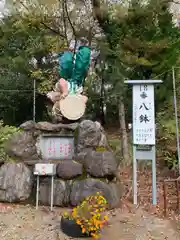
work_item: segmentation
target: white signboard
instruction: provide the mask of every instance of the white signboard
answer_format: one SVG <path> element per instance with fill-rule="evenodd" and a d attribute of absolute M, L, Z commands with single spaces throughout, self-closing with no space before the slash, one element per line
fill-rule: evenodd
<path fill-rule="evenodd" d="M 134 144 L 147 145 L 155 145 L 155 128 L 154 97 L 154 86 L 149 84 L 147 85 L 144 84 L 140 85 L 135 85 L 137 84 L 133 85 L 133 142 Z"/>
<path fill-rule="evenodd" d="M 34 175 L 48 175 L 52 176 L 56 174 L 56 165 L 54 164 L 45 164 L 37 163 L 39 164 L 35 164 Z"/>
<path fill-rule="evenodd" d="M 53 136 L 42 136 L 40 140 L 40 145 L 41 153 L 43 158 L 49 160 L 57 160 L 72 159 L 74 156 L 74 137 L 69 137 L 55 136 L 51 135 Z"/>

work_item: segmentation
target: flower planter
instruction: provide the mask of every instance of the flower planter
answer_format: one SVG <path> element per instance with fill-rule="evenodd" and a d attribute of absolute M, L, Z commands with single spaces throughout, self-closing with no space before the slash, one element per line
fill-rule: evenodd
<path fill-rule="evenodd" d="M 90 237 L 86 234 L 83 234 L 81 230 L 81 227 L 77 224 L 76 223 L 74 220 L 70 220 L 63 217 L 61 219 L 61 229 L 63 232 L 64 233 L 68 236 L 70 237 L 77 238 Z"/>

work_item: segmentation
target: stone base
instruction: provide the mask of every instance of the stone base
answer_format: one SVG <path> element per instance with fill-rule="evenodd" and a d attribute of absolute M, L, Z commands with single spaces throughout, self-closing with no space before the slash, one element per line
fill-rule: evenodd
<path fill-rule="evenodd" d="M 64 181 L 59 179 L 55 179 L 54 182 L 54 205 L 56 206 L 60 206 L 62 207 L 70 205 L 70 200 L 69 202 L 70 197 L 71 187 L 71 181 Z M 40 203 L 44 205 L 50 205 L 51 186 L 51 180 L 50 178 L 46 178 L 41 181 L 40 180 L 39 198 Z"/>
<path fill-rule="evenodd" d="M 29 198 L 32 191 L 33 185 L 33 175 L 30 169 L 23 163 L 6 163 L 0 167 L 0 201 L 5 202 L 18 202 L 27 200 Z"/>
<path fill-rule="evenodd" d="M 35 195 L 31 193 L 33 188 L 32 184 L 33 180 L 36 186 L 35 176 L 33 179 L 33 172 L 35 163 L 43 162 L 41 145 L 39 143 L 40 139 L 44 134 L 50 136 L 58 135 L 68 136 L 73 134 L 75 141 L 75 150 L 73 158 L 77 161 L 61 159 L 59 162 L 58 159 L 51 160 L 48 155 L 48 162 L 57 164 L 56 176 L 54 186 L 54 205 L 63 207 L 71 205 L 74 206 L 78 205 L 85 197 L 96 194 L 96 192 L 100 192 L 107 200 L 109 204 L 109 208 L 115 208 L 119 206 L 119 202 L 122 195 L 122 186 L 118 183 L 114 181 L 117 177 L 118 164 L 112 150 L 109 146 L 105 133 L 102 127 L 99 123 L 88 120 L 84 120 L 78 123 L 64 124 L 54 124 L 47 122 L 40 122 L 36 123 L 32 121 L 28 121 L 20 126 L 23 131 L 14 134 L 7 142 L 5 147 L 6 153 L 16 162 L 3 164 L 0 169 L 0 201 L 19 202 L 24 201 L 30 198 L 35 200 Z M 39 199 L 42 204 L 46 205 L 50 205 L 51 182 L 50 184 L 51 179 L 42 177 L 40 179 L 40 190 Z"/>
<path fill-rule="evenodd" d="M 110 209 L 118 207 L 119 205 L 122 194 L 122 187 L 120 184 L 114 183 L 107 183 L 97 179 L 89 178 L 88 179 L 71 181 L 65 181 L 57 179 L 55 179 L 54 184 L 54 205 L 62 207 L 71 205 L 74 206 L 78 205 L 84 198 L 91 195 L 96 194 L 96 192 L 100 192 L 106 199 L 109 205 L 108 208 Z M 51 187 L 50 179 L 44 179 L 44 180 L 40 182 L 40 188 L 39 199 L 40 203 L 46 205 L 50 205 L 50 196 L 51 190 L 50 185 Z"/>

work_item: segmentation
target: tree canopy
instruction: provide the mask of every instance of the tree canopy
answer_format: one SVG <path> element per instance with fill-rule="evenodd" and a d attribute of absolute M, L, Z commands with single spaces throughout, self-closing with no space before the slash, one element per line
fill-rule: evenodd
<path fill-rule="evenodd" d="M 77 38 L 81 36 L 87 37 L 93 47 L 97 52 L 97 59 L 91 69 L 91 74 L 87 79 L 86 83 L 90 97 L 88 110 L 90 114 L 106 108 L 106 118 L 110 123 L 112 117 L 117 119 L 118 111 L 118 97 L 122 95 L 125 97 L 125 106 L 130 106 L 130 91 L 126 91 L 125 87 L 123 83 L 125 79 L 139 79 L 160 78 L 165 82 L 157 91 L 157 107 L 158 111 L 164 107 L 164 100 L 169 101 L 172 99 L 172 85 L 171 68 L 177 64 L 179 56 L 179 29 L 174 25 L 172 15 L 169 10 L 170 1 L 159 0 L 161 1 L 150 0 L 145 2 L 132 0 L 127 4 L 120 2 L 110 2 L 107 4 L 103 1 L 94 0 L 92 1 L 83 1 L 63 0 L 52 3 L 48 2 L 42 6 L 35 1 L 30 2 L 27 4 L 22 1 L 17 3 L 12 7 L 9 15 L 3 18 L 0 24 L 0 47 L 1 53 L 0 58 L 1 90 L 0 95 L 1 103 L 1 117 L 9 124 L 18 124 L 23 121 L 32 117 L 32 96 L 33 81 L 35 78 L 37 86 L 37 119 L 41 119 L 47 116 L 47 104 L 45 99 L 45 93 L 52 88 L 53 83 L 57 80 L 57 64 L 53 56 L 66 47 L 71 38 Z M 20 91 L 11 91 L 3 92 L 4 88 L 8 90 L 15 89 Z M 35 57 L 37 64 L 33 66 L 32 61 Z M 131 119 L 131 114 L 128 110 L 127 119 Z M 14 113 L 14 118 L 8 116 L 13 116 Z"/>

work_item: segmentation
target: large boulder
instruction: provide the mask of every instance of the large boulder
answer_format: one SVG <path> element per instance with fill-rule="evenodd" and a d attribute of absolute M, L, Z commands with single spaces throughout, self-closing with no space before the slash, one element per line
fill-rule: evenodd
<path fill-rule="evenodd" d="M 25 164 L 21 163 L 5 163 L 0 169 L 0 201 L 9 202 L 18 202 L 23 201 L 29 198 L 32 190 L 33 184 L 33 177 L 32 173 L 28 167 Z"/>
<path fill-rule="evenodd" d="M 30 120 L 28 121 L 27 121 L 23 123 L 19 126 L 21 130 L 22 129 L 26 131 L 34 131 L 35 129 L 36 123 L 34 121 Z"/>
<path fill-rule="evenodd" d="M 41 133 L 41 131 L 36 129 L 36 123 L 34 121 L 30 120 L 28 121 L 27 121 L 23 123 L 19 126 L 19 128 L 25 131 L 31 132 L 35 138 L 39 136 Z"/>
<path fill-rule="evenodd" d="M 93 179 L 89 178 L 89 179 L 75 181 L 72 186 L 70 197 L 71 204 L 74 206 L 78 205 L 82 200 L 88 196 L 93 195 L 97 192 L 101 192 L 101 193 L 106 199 L 108 203 L 110 209 L 118 207 L 122 193 L 122 186 L 119 184 L 111 183 L 109 184 L 97 179 Z"/>
<path fill-rule="evenodd" d="M 78 154 L 84 151 L 84 149 L 89 148 L 96 148 L 97 146 L 101 146 L 107 148 L 108 146 L 108 142 L 104 131 L 100 123 L 98 122 L 94 122 L 90 120 L 84 120 L 79 124 L 78 133 L 78 137 L 77 150 Z"/>
<path fill-rule="evenodd" d="M 31 160 L 37 161 L 38 159 L 38 157 L 36 145 L 36 139 L 32 133 L 28 131 L 23 131 L 25 132 L 20 132 L 13 134 L 11 138 L 9 139 L 5 145 L 5 151 L 7 154 L 9 156 L 23 162 L 28 161 L 33 161 Z"/>
<path fill-rule="evenodd" d="M 52 203 L 56 206 L 62 206 L 60 207 L 67 206 L 68 206 L 70 202 L 71 183 L 71 181 L 65 181 L 57 179 L 55 179 L 54 182 L 54 203 Z M 51 179 L 49 178 L 47 178 L 40 182 L 39 196 L 39 200 L 42 204 L 46 205 L 50 205 L 51 193 Z"/>
<path fill-rule="evenodd" d="M 87 173 L 88 173 L 92 176 L 96 177 L 115 176 L 117 171 L 118 166 L 117 161 L 113 153 L 108 151 L 102 151 L 104 152 L 98 151 L 100 152 L 96 151 L 91 150 L 93 151 L 87 151 L 87 155 L 86 156 L 82 162 L 84 162 L 84 166 Z"/>
<path fill-rule="evenodd" d="M 83 165 L 74 161 L 68 160 L 64 161 L 61 161 L 58 165 L 57 163 L 57 168 L 56 172 L 58 177 L 64 179 L 68 180 L 83 174 Z"/>
<path fill-rule="evenodd" d="M 36 125 L 36 129 L 38 130 L 45 131 L 54 132 L 58 132 L 62 130 L 63 129 L 72 130 L 72 131 L 76 130 L 77 126 L 78 128 L 78 123 L 65 124 L 61 123 L 54 124 L 49 122 L 38 122 Z"/>

